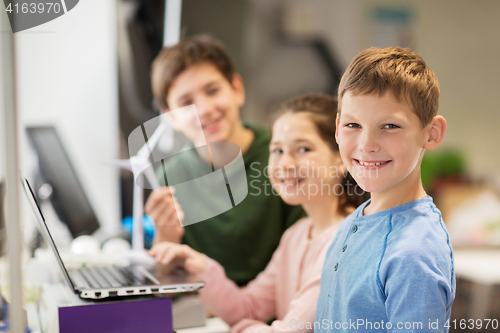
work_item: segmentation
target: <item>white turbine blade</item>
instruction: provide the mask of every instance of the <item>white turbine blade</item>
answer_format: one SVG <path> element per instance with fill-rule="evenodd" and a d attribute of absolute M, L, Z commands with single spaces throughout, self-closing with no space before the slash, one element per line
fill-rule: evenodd
<path fill-rule="evenodd" d="M 136 155 L 142 159 L 147 159 L 161 137 L 165 128 L 165 124 L 161 123 L 159 125 L 154 132 L 150 137 L 146 143 L 140 148 Z"/>
<path fill-rule="evenodd" d="M 103 165 L 119 167 L 124 169 L 131 170 L 132 170 L 131 164 L 130 160 L 110 160 L 106 161 L 102 161 L 102 163 Z"/>
<path fill-rule="evenodd" d="M 136 182 L 134 182 L 133 195 L 133 212 L 132 245 L 132 249 L 136 251 L 144 251 L 144 237 L 143 220 L 144 208 L 143 193 L 144 189 L 142 187 L 138 186 Z"/>
<path fill-rule="evenodd" d="M 152 189 L 155 190 L 159 188 L 160 186 L 157 179 L 152 167 L 147 167 L 144 171 L 144 175 L 145 175 Z"/>
<path fill-rule="evenodd" d="M 165 125 L 164 123 L 160 123 L 155 131 L 148 141 L 149 144 L 150 142 L 151 148 L 154 148 L 158 142 L 162 135 L 165 129 Z"/>

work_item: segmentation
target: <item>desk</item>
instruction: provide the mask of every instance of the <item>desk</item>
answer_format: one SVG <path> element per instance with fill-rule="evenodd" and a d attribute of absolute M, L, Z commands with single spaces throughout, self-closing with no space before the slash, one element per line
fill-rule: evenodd
<path fill-rule="evenodd" d="M 500 249 L 454 249 L 455 265 L 455 270 L 457 277 L 459 276 L 481 284 L 500 284 Z"/>
<path fill-rule="evenodd" d="M 213 317 L 211 318 L 207 318 L 206 321 L 206 326 L 202 327 L 189 328 L 185 329 L 176 330 L 177 333 L 226 333 L 230 332 L 230 327 L 221 319 L 217 317 Z"/>
<path fill-rule="evenodd" d="M 57 318 L 57 310 L 58 306 L 76 306 L 89 304 L 89 301 L 85 301 L 81 299 L 70 290 L 64 282 L 53 282 L 58 280 L 57 275 L 51 273 L 56 273 L 60 270 L 52 260 L 42 260 L 32 259 L 26 267 L 26 276 L 32 284 L 43 285 L 43 292 L 38 306 L 34 303 L 27 305 L 29 326 L 34 332 L 53 333 L 58 332 Z M 202 325 L 205 320 L 205 309 L 201 303 L 195 295 L 188 295 L 177 299 L 173 304 L 174 327 L 178 324 L 182 322 L 184 326 L 178 325 L 176 327 L 190 327 L 186 324 L 193 324 Z M 209 318 L 205 326 L 196 328 L 196 332 L 217 333 L 229 332 L 229 327 L 221 320 L 217 318 Z M 77 268 L 82 265 L 82 260 L 87 263 L 93 263 L 83 258 L 75 258 L 64 261 L 68 267 Z M 102 256 L 99 260 L 98 264 L 107 263 L 105 264 L 115 263 L 116 258 Z M 53 253 L 47 253 L 47 256 L 52 259 Z M 177 332 L 184 332 L 184 329 Z"/>
<path fill-rule="evenodd" d="M 62 282 L 58 283 L 44 284 L 42 299 L 38 307 L 31 303 L 28 308 L 28 325 L 34 332 L 53 333 L 59 332 L 58 325 L 57 308 L 61 305 L 75 305 L 88 304 L 89 301 L 82 300 L 77 296 Z M 230 327 L 223 321 L 219 318 L 207 318 L 205 326 L 200 327 L 181 329 L 175 331 L 178 333 L 225 333 L 230 331 Z M 175 301 L 172 309 L 175 314 Z"/>
<path fill-rule="evenodd" d="M 454 252 L 455 273 L 458 281 L 464 280 L 470 283 L 466 290 L 460 290 L 461 286 L 457 286 L 457 294 L 456 305 L 461 306 L 460 302 L 464 303 L 462 307 L 467 309 L 457 309 L 463 317 L 458 319 L 477 319 L 496 318 L 500 317 L 500 313 L 495 304 L 499 303 L 493 299 L 495 291 L 500 288 L 500 249 L 455 249 Z"/>
<path fill-rule="evenodd" d="M 140 297 L 126 297 L 112 301 L 96 301 L 82 300 L 63 283 L 46 284 L 43 287 L 43 294 L 37 310 L 38 317 L 39 331 L 46 333 L 69 332 L 80 332 L 84 333 L 93 332 L 155 332 L 172 330 L 172 299 L 165 297 L 159 297 L 144 295 Z M 34 327 L 33 322 L 29 322 L 30 327 Z"/>

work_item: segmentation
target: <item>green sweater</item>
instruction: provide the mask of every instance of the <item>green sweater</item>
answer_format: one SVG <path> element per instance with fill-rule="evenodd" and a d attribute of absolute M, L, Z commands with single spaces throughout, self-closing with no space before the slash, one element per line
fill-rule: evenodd
<path fill-rule="evenodd" d="M 243 157 L 246 172 L 248 187 L 248 194 L 244 200 L 233 208 L 221 214 L 197 223 L 186 226 L 183 241 L 194 249 L 205 254 L 218 262 L 224 267 L 227 276 L 239 285 L 244 285 L 256 277 L 266 266 L 279 243 L 281 236 L 286 229 L 305 214 L 301 206 L 290 206 L 284 203 L 280 197 L 272 192 L 270 181 L 264 170 L 268 166 L 269 148 L 271 137 L 269 130 L 253 125 L 244 125 L 255 133 L 254 139 Z M 212 168 L 198 156 L 195 148 L 169 159 L 164 164 L 168 175 L 175 171 L 176 179 L 183 179 L 187 181 L 204 175 Z M 191 207 L 190 198 L 183 198 L 176 196 L 181 207 Z M 205 188 L 206 195 L 211 195 L 211 188 Z"/>

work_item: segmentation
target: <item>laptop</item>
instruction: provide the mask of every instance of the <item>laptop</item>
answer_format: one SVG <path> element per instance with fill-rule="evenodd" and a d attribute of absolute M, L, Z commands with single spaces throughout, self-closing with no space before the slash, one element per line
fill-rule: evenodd
<path fill-rule="evenodd" d="M 178 269 L 168 274 L 161 274 L 161 266 L 151 267 L 146 267 L 141 265 L 119 266 L 113 266 L 113 265 L 89 268 L 83 268 L 76 270 L 67 270 L 62 260 L 31 187 L 27 179 L 20 178 L 29 201 L 37 218 L 37 225 L 40 232 L 53 251 L 65 280 L 70 288 L 83 299 L 102 299 L 110 297 L 120 297 L 159 294 L 165 294 L 195 291 L 203 287 L 205 283 L 199 280 L 194 276 L 189 274 L 183 270 Z"/>

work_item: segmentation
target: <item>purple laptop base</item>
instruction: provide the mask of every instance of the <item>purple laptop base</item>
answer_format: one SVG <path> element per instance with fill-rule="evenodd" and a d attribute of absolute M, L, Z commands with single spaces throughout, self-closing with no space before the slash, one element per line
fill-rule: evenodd
<path fill-rule="evenodd" d="M 101 303 L 95 303 L 87 305 L 64 307 L 59 307 L 59 327 L 60 333 L 115 333 L 147 333 L 152 332 L 157 333 L 162 332 L 169 333 L 173 333 L 172 308 L 172 302 L 170 298 L 161 298 L 159 299 L 144 299 L 129 301 L 120 301 Z"/>

